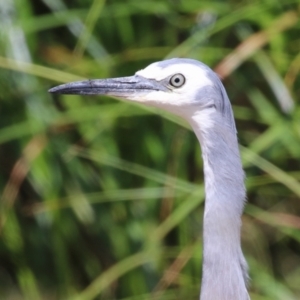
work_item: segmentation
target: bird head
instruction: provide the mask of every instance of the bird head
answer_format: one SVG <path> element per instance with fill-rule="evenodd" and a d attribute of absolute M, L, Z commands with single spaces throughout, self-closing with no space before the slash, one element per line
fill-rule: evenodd
<path fill-rule="evenodd" d="M 68 94 L 109 95 L 126 100 L 160 108 L 173 113 L 182 117 L 188 119 L 195 114 L 222 116 L 229 117 L 230 121 L 234 123 L 230 103 L 225 90 L 217 75 L 208 67 L 204 64 L 198 61 L 190 59 L 185 59 L 175 58 L 167 60 L 153 63 L 138 72 L 133 76 L 117 78 L 101 79 L 97 79 L 67 83 L 50 89 L 49 92 L 53 93 Z"/>

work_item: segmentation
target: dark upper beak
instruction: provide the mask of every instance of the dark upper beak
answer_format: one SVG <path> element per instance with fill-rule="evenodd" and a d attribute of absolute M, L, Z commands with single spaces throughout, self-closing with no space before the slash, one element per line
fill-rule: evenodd
<path fill-rule="evenodd" d="M 101 79 L 90 80 L 74 82 L 69 83 L 61 85 L 54 87 L 49 90 L 50 93 L 69 94 L 87 94 L 92 95 L 101 94 L 105 94 L 114 96 L 127 98 L 134 94 L 139 93 L 146 93 L 152 91 L 166 91 L 167 89 L 163 84 L 152 79 L 148 79 L 137 75 L 134 76 L 117 78 Z"/>

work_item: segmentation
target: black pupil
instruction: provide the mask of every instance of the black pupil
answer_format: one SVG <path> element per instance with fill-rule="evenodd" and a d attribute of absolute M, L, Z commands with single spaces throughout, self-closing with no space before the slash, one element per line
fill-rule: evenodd
<path fill-rule="evenodd" d="M 175 79 L 175 83 L 179 83 L 180 82 L 180 78 L 178 77 L 176 78 Z"/>

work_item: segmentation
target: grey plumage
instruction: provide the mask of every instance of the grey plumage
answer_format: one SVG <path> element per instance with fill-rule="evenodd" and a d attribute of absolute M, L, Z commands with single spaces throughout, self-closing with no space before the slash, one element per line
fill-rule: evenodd
<path fill-rule="evenodd" d="M 234 119 L 230 102 L 224 87 L 216 74 L 203 63 L 189 59 L 171 59 L 152 64 L 143 70 L 138 72 L 133 76 L 113 79 L 93 80 L 66 84 L 53 88 L 49 92 L 69 94 L 107 94 L 127 100 L 161 108 L 180 116 L 188 121 L 192 127 L 201 145 L 204 164 L 205 186 L 206 195 L 204 219 L 204 230 L 203 237 L 204 243 L 201 293 L 200 300 L 248 300 L 247 283 L 248 276 L 247 265 L 242 252 L 240 239 L 241 217 L 245 200 L 244 173 L 241 164 Z"/>

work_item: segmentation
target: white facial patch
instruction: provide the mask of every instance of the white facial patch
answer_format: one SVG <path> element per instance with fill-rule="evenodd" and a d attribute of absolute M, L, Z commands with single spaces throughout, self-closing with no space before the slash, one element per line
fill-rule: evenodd
<path fill-rule="evenodd" d="M 186 118 L 202 108 L 206 104 L 204 100 L 207 96 L 207 100 L 210 101 L 209 94 L 204 94 L 210 89 L 206 89 L 206 87 L 214 87 L 213 78 L 209 74 L 209 68 L 195 61 L 195 64 L 188 62 L 183 59 L 175 59 L 173 60 L 154 63 L 144 69 L 136 72 L 136 75 L 149 79 L 159 81 L 170 78 L 176 74 L 182 74 L 185 78 L 185 83 L 180 87 L 173 87 L 169 82 L 163 82 L 160 84 L 167 84 L 169 89 L 165 91 L 160 91 L 154 90 L 142 95 L 138 94 L 131 97 L 132 100 L 145 103 L 145 104 L 161 108 Z"/>
<path fill-rule="evenodd" d="M 186 79 L 186 83 L 183 85 L 182 90 L 186 86 L 191 85 L 198 89 L 205 86 L 212 86 L 213 82 L 209 78 L 207 75 L 207 70 L 206 70 L 198 65 L 194 65 L 189 63 L 175 63 L 165 67 L 161 67 L 159 61 L 158 63 L 154 63 L 145 68 L 135 73 L 145 78 L 153 79 L 159 81 L 160 81 L 168 77 L 176 74 L 180 74 L 184 75 Z"/>
<path fill-rule="evenodd" d="M 159 65 L 159 63 L 152 63 L 144 69 L 138 71 L 134 74 L 141 76 L 145 78 L 153 79 L 157 79 L 156 77 L 160 74 L 163 69 Z"/>

